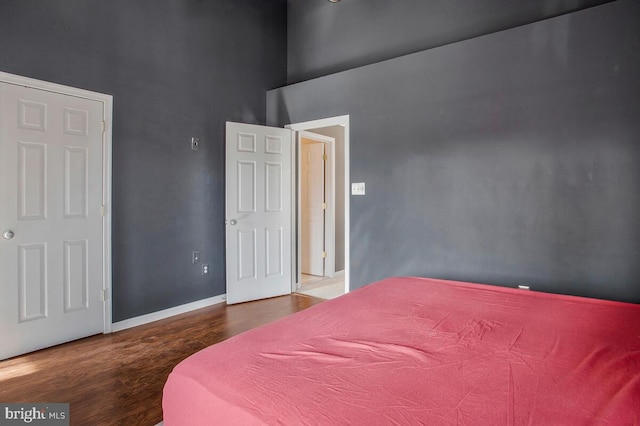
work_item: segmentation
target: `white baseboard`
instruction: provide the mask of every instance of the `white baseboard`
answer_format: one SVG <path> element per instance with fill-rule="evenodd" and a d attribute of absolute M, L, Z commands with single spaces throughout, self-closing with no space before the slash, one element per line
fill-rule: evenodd
<path fill-rule="evenodd" d="M 217 304 L 226 301 L 226 294 L 221 295 L 189 303 L 144 315 L 113 323 L 111 328 L 111 332 L 115 332 L 142 325 L 199 309 Z"/>

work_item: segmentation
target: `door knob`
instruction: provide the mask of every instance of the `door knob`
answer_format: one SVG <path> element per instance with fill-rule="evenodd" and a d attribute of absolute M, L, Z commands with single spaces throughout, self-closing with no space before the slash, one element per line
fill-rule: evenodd
<path fill-rule="evenodd" d="M 238 222 L 234 219 L 232 219 L 229 221 L 230 225 L 236 225 L 237 223 Z"/>
<path fill-rule="evenodd" d="M 14 233 L 13 231 L 9 230 L 5 230 L 2 234 L 3 238 L 9 240 L 13 238 L 15 234 Z"/>

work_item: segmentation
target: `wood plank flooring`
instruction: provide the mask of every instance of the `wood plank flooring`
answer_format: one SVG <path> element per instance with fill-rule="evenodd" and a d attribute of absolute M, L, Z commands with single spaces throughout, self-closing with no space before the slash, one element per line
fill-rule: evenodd
<path fill-rule="evenodd" d="M 142 326 L 107 335 L 99 335 L 35 352 L 0 362 L 0 402 L 69 402 L 71 425 L 154 425 L 162 420 L 161 398 L 164 384 L 169 373 L 178 362 L 199 350 L 247 330 L 273 321 L 322 302 L 320 299 L 295 294 L 276 298 L 230 306 L 220 304 Z"/>

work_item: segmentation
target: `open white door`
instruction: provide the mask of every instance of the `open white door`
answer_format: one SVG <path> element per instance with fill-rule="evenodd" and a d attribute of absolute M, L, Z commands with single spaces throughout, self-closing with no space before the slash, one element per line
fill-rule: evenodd
<path fill-rule="evenodd" d="M 301 273 L 324 277 L 325 267 L 325 209 L 326 205 L 325 200 L 325 147 L 324 143 L 302 138 L 300 161 L 301 189 L 301 239 Z"/>
<path fill-rule="evenodd" d="M 103 218 L 101 213 L 103 194 L 103 122 L 104 106 L 102 102 L 4 82 L 0 82 L 0 336 L 0 359 L 103 332 Z"/>
<path fill-rule="evenodd" d="M 231 304 L 277 296 L 291 293 L 292 225 L 291 201 L 292 197 L 292 134 L 291 130 L 239 123 L 226 122 L 226 257 L 227 303 Z"/>

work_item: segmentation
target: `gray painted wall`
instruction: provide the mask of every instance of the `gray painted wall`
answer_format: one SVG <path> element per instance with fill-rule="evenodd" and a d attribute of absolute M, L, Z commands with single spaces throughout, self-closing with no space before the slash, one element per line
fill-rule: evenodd
<path fill-rule="evenodd" d="M 286 4 L 284 0 L 244 0 L 222 1 L 180 0 L 120 0 L 98 1 L 72 0 L 3 0 L 0 6 L 0 70 L 7 72 L 114 95 L 113 152 L 113 320 L 117 321 L 225 293 L 224 245 L 224 124 L 226 120 L 265 124 L 265 91 L 282 85 L 286 82 Z M 200 265 L 191 265 L 192 250 L 201 250 L 201 262 L 210 263 L 210 276 L 202 277 Z M 190 149 L 190 136 L 201 137 L 201 148 L 197 152 Z"/>
<path fill-rule="evenodd" d="M 468 0 L 353 0 L 331 3 L 325 0 L 288 0 L 288 82 L 293 83 L 353 68 L 522 25 L 607 2 L 611 0 L 531 0 L 527 1 L 497 0 L 472 1 Z"/>
<path fill-rule="evenodd" d="M 634 0 L 621 0 L 597 7 L 270 91 L 267 98 L 267 122 L 272 125 L 350 114 L 351 180 L 367 182 L 367 196 L 351 198 L 351 288 L 392 275 L 419 275 L 506 285 L 528 284 L 538 290 L 640 302 L 640 83 L 640 3 Z"/>

